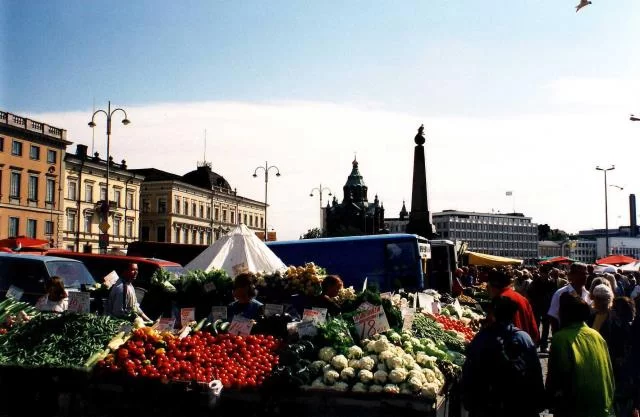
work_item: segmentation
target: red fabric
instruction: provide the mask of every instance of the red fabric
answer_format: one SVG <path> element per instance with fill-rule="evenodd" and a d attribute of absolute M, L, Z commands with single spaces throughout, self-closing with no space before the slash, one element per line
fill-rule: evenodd
<path fill-rule="evenodd" d="M 507 288 L 501 295 L 509 298 L 518 304 L 518 309 L 514 318 L 514 325 L 529 334 L 534 343 L 538 343 L 540 338 L 538 326 L 529 301 L 511 288 Z"/>
<path fill-rule="evenodd" d="M 457 297 L 463 293 L 463 289 L 464 289 L 458 277 L 453 277 L 452 292 L 453 297 Z"/>

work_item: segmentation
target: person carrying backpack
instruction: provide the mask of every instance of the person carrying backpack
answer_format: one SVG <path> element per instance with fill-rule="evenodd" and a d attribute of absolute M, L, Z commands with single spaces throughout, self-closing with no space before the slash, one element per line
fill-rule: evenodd
<path fill-rule="evenodd" d="M 508 297 L 501 296 L 493 299 L 492 306 L 494 322 L 479 332 L 472 341 L 467 350 L 467 357 L 463 367 L 462 386 L 463 404 L 469 412 L 470 417 L 505 417 L 509 416 L 536 417 L 545 409 L 543 375 L 535 344 L 527 333 L 514 326 L 513 322 L 518 305 Z"/>

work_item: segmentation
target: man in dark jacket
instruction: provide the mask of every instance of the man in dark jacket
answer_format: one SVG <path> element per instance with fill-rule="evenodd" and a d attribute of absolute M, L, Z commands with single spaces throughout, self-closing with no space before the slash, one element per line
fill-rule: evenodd
<path fill-rule="evenodd" d="M 539 275 L 536 275 L 528 289 L 528 298 L 532 307 L 537 323 L 542 325 L 541 334 L 539 342 L 540 352 L 547 352 L 550 326 L 550 323 L 547 315 L 553 295 L 557 289 L 556 283 L 549 278 L 550 266 L 542 266 Z"/>
<path fill-rule="evenodd" d="M 537 417 L 544 408 L 544 386 L 541 366 L 536 351 L 536 346 L 528 334 L 514 326 L 513 321 L 518 305 L 508 297 L 502 296 L 493 300 L 492 307 L 495 322 L 479 332 L 468 347 L 466 360 L 463 369 L 462 389 L 464 406 L 470 413 L 470 417 L 511 417 L 515 416 L 526 417 Z"/>

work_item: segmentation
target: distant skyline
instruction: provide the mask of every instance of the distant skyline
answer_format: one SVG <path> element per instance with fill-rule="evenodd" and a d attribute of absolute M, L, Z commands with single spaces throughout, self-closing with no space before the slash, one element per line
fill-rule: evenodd
<path fill-rule="evenodd" d="M 340 2 L 221 2 L 115 1 L 108 4 L 76 1 L 27 2 L 0 0 L 0 54 L 0 108 L 68 129 L 70 141 L 91 145 L 91 130 L 87 126 L 93 106 L 105 108 L 109 99 L 129 112 L 131 126 L 114 125 L 111 146 L 115 160 L 127 159 L 131 168 L 153 167 L 183 175 L 202 161 L 204 133 L 207 129 L 207 158 L 240 194 L 262 201 L 264 178 L 251 178 L 254 169 L 266 161 L 279 167 L 283 177 L 269 179 L 269 224 L 277 230 L 279 238 L 294 238 L 319 224 L 318 200 L 308 193 L 322 182 L 340 199 L 356 151 L 371 202 L 378 193 L 389 217 L 396 217 L 405 199 L 410 207 L 413 136 L 424 122 L 431 210 L 513 211 L 513 200 L 504 193 L 512 190 L 516 210 L 566 232 L 604 227 L 603 177 L 594 166 L 616 164 L 608 183 L 623 186 L 625 191 L 609 188 L 609 227 L 628 224 L 628 193 L 640 194 L 640 182 L 635 169 L 640 136 L 640 123 L 629 122 L 629 113 L 640 113 L 640 57 L 635 51 L 640 28 L 640 4 L 636 1 L 596 2 L 576 15 L 573 0 L 472 1 Z M 96 150 L 105 155 L 104 119 L 97 119 Z"/>

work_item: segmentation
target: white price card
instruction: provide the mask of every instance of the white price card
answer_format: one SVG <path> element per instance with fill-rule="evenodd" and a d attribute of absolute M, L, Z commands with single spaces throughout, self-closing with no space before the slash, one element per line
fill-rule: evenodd
<path fill-rule="evenodd" d="M 408 314 L 403 317 L 403 323 L 402 330 L 405 331 L 411 331 L 415 317 L 415 314 L 411 313 L 413 314 Z"/>
<path fill-rule="evenodd" d="M 265 304 L 264 313 L 266 317 L 269 317 L 278 314 L 283 314 L 284 308 L 284 306 L 280 304 Z"/>
<path fill-rule="evenodd" d="M 318 331 L 318 330 L 313 321 L 305 321 L 297 323 L 297 327 L 298 336 L 301 338 L 306 336 L 313 337 L 317 335 Z"/>
<path fill-rule="evenodd" d="M 68 311 L 82 313 L 90 313 L 90 294 L 87 292 L 82 292 L 75 291 L 69 292 L 68 307 Z"/>
<path fill-rule="evenodd" d="M 219 319 L 223 320 L 227 320 L 227 307 L 225 306 L 213 306 L 211 310 L 212 320 L 214 321 Z"/>
<path fill-rule="evenodd" d="M 6 297 L 8 298 L 12 298 L 18 301 L 20 300 L 24 292 L 23 290 L 13 285 L 11 285 L 6 293 Z"/>
<path fill-rule="evenodd" d="M 454 310 L 455 308 L 456 313 L 460 319 L 463 317 L 463 313 L 462 308 L 458 300 L 456 299 L 453 304 Z"/>
<path fill-rule="evenodd" d="M 214 283 L 212 282 L 208 282 L 204 284 L 204 289 L 206 293 L 212 292 L 212 291 L 216 290 L 216 287 Z"/>
<path fill-rule="evenodd" d="M 364 311 L 369 309 L 373 307 L 374 307 L 374 305 L 370 303 L 365 301 L 357 308 L 357 311 Z"/>
<path fill-rule="evenodd" d="M 236 315 L 230 324 L 228 331 L 229 334 L 245 336 L 249 335 L 251 331 L 253 325 L 253 321 L 245 319 Z"/>
<path fill-rule="evenodd" d="M 110 272 L 110 273 L 106 275 L 103 279 L 104 284 L 106 288 L 111 288 L 119 279 L 119 277 L 115 270 Z"/>
<path fill-rule="evenodd" d="M 419 306 L 420 311 L 425 310 L 425 309 L 430 312 L 434 300 L 432 296 L 428 294 L 421 293 L 417 293 Z"/>
<path fill-rule="evenodd" d="M 390 328 L 386 315 L 382 306 L 373 306 L 372 308 L 360 312 L 354 316 L 354 320 L 357 331 L 361 339 L 370 338 L 376 334 L 388 331 Z"/>
<path fill-rule="evenodd" d="M 317 318 L 317 322 L 318 324 L 322 324 L 326 323 L 326 320 L 328 311 L 326 308 L 322 308 L 314 307 L 311 309 L 320 313 L 320 314 Z"/>
<path fill-rule="evenodd" d="M 432 306 L 432 314 L 440 314 L 441 310 L 440 306 L 440 302 L 438 301 L 433 301 Z"/>
<path fill-rule="evenodd" d="M 194 321 L 195 321 L 195 308 L 181 308 L 180 313 L 180 323 L 182 327 L 186 326 L 189 322 Z"/>
<path fill-rule="evenodd" d="M 173 331 L 176 322 L 175 318 L 161 318 L 151 327 L 154 329 L 160 331 Z"/>
<path fill-rule="evenodd" d="M 315 323 L 313 324 L 318 324 L 319 322 L 321 313 L 319 311 L 313 310 L 305 309 L 303 310 L 303 314 L 302 321 L 304 322 L 309 321 Z"/>

